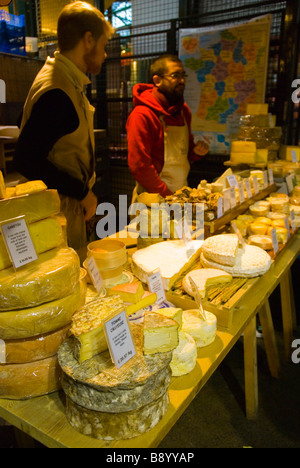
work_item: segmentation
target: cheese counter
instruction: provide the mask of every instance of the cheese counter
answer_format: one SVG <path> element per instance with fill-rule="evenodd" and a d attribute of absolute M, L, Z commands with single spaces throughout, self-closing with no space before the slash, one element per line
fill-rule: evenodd
<path fill-rule="evenodd" d="M 56 391 L 50 394 L 26 400 L 18 400 L 0 399 L 0 417 L 29 435 L 49 448 L 152 448 L 157 447 L 188 406 L 235 344 L 243 333 L 244 349 L 245 399 L 246 415 L 247 419 L 255 419 L 258 406 L 258 394 L 256 344 L 256 318 L 258 313 L 262 328 L 270 371 L 273 377 L 277 378 L 279 374 L 279 361 L 274 332 L 270 307 L 268 299 L 277 286 L 280 286 L 281 293 L 283 328 L 286 358 L 290 357 L 294 321 L 293 298 L 291 283 L 290 269 L 300 253 L 300 233 L 296 232 L 277 256 L 268 272 L 258 278 L 255 284 L 255 294 L 249 289 L 240 300 L 233 312 L 231 326 L 227 329 L 218 329 L 213 343 L 206 348 L 197 348 L 197 362 L 195 368 L 185 376 L 177 377 L 172 377 L 168 391 L 170 403 L 166 413 L 154 428 L 140 436 L 125 440 L 117 440 L 111 441 L 99 440 L 83 435 L 71 427 L 65 415 L 65 397 L 63 391 Z M 135 249 L 135 241 L 131 238 L 126 241 L 129 256 Z"/>

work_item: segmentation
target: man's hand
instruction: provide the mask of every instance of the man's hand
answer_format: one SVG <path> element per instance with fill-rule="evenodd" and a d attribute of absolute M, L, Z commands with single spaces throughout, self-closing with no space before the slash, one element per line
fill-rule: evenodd
<path fill-rule="evenodd" d="M 87 221 L 89 220 L 95 215 L 98 203 L 98 201 L 96 195 L 90 190 L 86 196 L 81 202 L 84 212 L 84 220 Z"/>

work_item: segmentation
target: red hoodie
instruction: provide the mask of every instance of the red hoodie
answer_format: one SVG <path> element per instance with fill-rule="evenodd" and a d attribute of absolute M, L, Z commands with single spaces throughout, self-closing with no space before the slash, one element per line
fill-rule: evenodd
<path fill-rule="evenodd" d="M 182 110 L 189 129 L 190 141 L 189 159 L 191 162 L 200 159 L 197 155 L 193 153 L 194 144 L 193 137 L 191 133 L 191 113 L 189 108 L 183 100 L 176 105 L 170 106 L 165 96 L 160 92 L 151 84 L 136 84 L 133 89 L 133 100 L 134 108 L 128 118 L 127 124 L 128 150 L 128 166 L 135 180 L 139 182 L 149 193 L 160 193 L 163 197 L 172 193 L 164 182 L 160 179 L 159 175 L 162 170 L 164 163 L 164 137 L 162 124 L 159 117 L 163 115 L 166 126 L 184 126 L 185 122 L 181 112 Z"/>

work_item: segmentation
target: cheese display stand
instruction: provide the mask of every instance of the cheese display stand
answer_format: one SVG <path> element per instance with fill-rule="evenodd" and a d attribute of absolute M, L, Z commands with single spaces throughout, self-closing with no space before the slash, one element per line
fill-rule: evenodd
<path fill-rule="evenodd" d="M 142 194 L 139 201 L 144 204 L 140 236 L 130 236 L 130 225 L 122 232 L 88 245 L 88 257 L 81 268 L 77 254 L 66 244 L 65 219 L 61 214 L 58 194 L 36 181 L 9 190 L 1 179 L 0 220 L 0 300 L 0 416 L 48 447 L 87 448 L 134 448 L 157 447 L 241 336 L 244 335 L 245 397 L 247 418 L 256 419 L 258 403 L 256 352 L 256 316 L 260 318 L 271 376 L 279 377 L 279 361 L 268 298 L 280 284 L 286 357 L 290 353 L 294 319 L 290 269 L 300 252 L 297 211 L 300 190 L 296 185 L 288 195 L 278 193 L 270 171 L 251 173 L 245 178 L 228 168 L 214 184 L 201 180 L 197 189 L 185 187 L 164 199 L 156 194 Z M 9 248 L 10 241 L 3 226 L 10 226 L 24 218 L 37 257 L 19 268 Z M 181 230 L 169 207 L 184 206 L 186 202 L 192 207 L 192 217 L 187 220 L 183 217 Z M 200 203 L 202 216 L 199 230 L 197 212 Z M 159 234 L 152 241 L 152 228 Z"/>

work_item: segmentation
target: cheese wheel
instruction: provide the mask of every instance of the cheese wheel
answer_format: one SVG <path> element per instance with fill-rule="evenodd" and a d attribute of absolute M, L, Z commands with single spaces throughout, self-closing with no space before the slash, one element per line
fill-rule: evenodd
<path fill-rule="evenodd" d="M 80 278 L 80 264 L 79 257 L 73 249 L 69 248 L 57 248 L 41 254 L 37 260 L 15 271 L 12 267 L 4 270 L 0 271 L 0 311 L 6 311 L 34 307 L 44 303 L 56 300 L 72 293 Z"/>
<path fill-rule="evenodd" d="M 110 413 L 91 410 L 76 404 L 70 398 L 66 397 L 66 417 L 72 427 L 79 432 L 87 436 L 103 440 L 119 440 L 130 439 L 138 436 L 148 431 L 157 425 L 168 409 L 169 403 L 168 393 L 167 392 L 161 397 L 145 406 L 133 411 L 129 411 L 122 413 Z"/>
<path fill-rule="evenodd" d="M 215 340 L 217 328 L 217 320 L 215 315 L 205 310 L 206 320 L 201 317 L 198 309 L 192 309 L 183 311 L 183 316 L 182 331 L 192 336 L 195 341 L 197 347 L 204 347 L 209 345 Z"/>
<path fill-rule="evenodd" d="M 202 247 L 202 253 L 209 259 L 214 262 L 218 262 L 219 264 L 224 265 L 232 266 L 235 264 L 236 256 L 238 249 L 239 245 L 239 241 L 237 235 L 233 234 L 220 234 L 222 235 L 213 236 L 206 239 Z"/>
<path fill-rule="evenodd" d="M 66 240 L 59 216 L 53 216 L 28 225 L 28 229 L 35 249 L 38 256 L 39 255 L 45 252 L 60 246 L 65 242 L 66 246 Z M 0 234 L 0 270 L 7 268 L 12 265 L 4 240 Z"/>
<path fill-rule="evenodd" d="M 57 355 L 56 355 L 49 358 L 29 363 L 17 364 L 4 364 L 0 365 L 0 397 L 10 399 L 26 399 L 47 394 L 59 390 L 61 387 L 61 372 L 58 362 Z"/>
<path fill-rule="evenodd" d="M 6 221 L 20 216 L 25 216 L 27 223 L 31 223 L 59 213 L 61 206 L 60 198 L 56 190 L 46 190 L 41 192 L 23 196 L 0 200 L 0 222 Z"/>
<path fill-rule="evenodd" d="M 0 312 L 0 338 L 4 340 L 27 338 L 36 336 L 54 331 L 66 325 L 70 322 L 73 315 L 84 303 L 85 297 L 82 287 L 79 283 L 73 292 L 69 295 L 57 300 L 37 306 L 37 307 L 5 312 Z"/>
<path fill-rule="evenodd" d="M 194 297 L 195 294 L 192 287 L 190 281 L 190 277 L 194 281 L 198 289 L 201 298 L 204 298 L 206 295 L 206 291 L 208 287 L 216 284 L 222 284 L 230 282 L 232 280 L 232 276 L 228 273 L 220 269 L 215 269 L 204 268 L 192 270 L 184 277 L 182 282 L 182 286 L 185 292 L 191 296 Z"/>
<path fill-rule="evenodd" d="M 59 348 L 68 335 L 70 327 L 70 323 L 68 325 L 56 331 L 34 337 L 26 338 L 28 339 L 10 340 L 4 342 L 5 350 L 5 360 L 4 364 L 18 364 L 32 362 L 48 358 L 57 354 Z"/>

